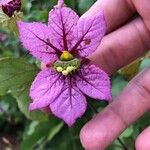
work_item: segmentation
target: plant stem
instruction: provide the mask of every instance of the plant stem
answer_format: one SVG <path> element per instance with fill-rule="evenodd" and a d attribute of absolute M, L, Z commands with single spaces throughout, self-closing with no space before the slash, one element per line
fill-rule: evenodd
<path fill-rule="evenodd" d="M 91 109 L 94 113 L 96 115 L 99 113 L 92 103 L 89 101 L 88 100 L 88 104 Z M 128 148 L 120 138 L 118 137 L 117 139 L 119 143 L 120 143 L 123 148 L 123 150 L 128 150 Z M 109 103 L 108 102 L 108 104 L 109 104 Z"/>
<path fill-rule="evenodd" d="M 88 100 L 88 104 L 91 109 L 94 113 L 95 115 L 99 113 L 92 103 Z"/>
<path fill-rule="evenodd" d="M 69 128 L 69 130 L 70 134 L 73 147 L 73 150 L 77 150 L 75 141 L 73 140 L 75 140 L 73 134 L 73 132 L 71 128 Z"/>

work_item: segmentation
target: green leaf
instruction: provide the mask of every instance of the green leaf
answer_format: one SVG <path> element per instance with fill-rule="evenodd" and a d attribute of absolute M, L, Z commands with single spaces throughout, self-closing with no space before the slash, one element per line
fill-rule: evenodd
<path fill-rule="evenodd" d="M 79 13 L 82 14 L 90 8 L 94 2 L 94 0 L 80 0 L 78 5 L 79 9 Z"/>
<path fill-rule="evenodd" d="M 88 120 L 87 119 L 87 114 L 85 114 L 85 116 L 80 119 L 77 120 L 77 121 L 72 128 L 68 128 L 68 126 L 63 126 L 62 130 L 49 142 L 48 142 L 47 146 L 49 149 L 58 150 L 83 150 L 83 148 L 80 141 L 79 135 L 82 128 Z"/>
<path fill-rule="evenodd" d="M 15 12 L 13 16 L 11 17 L 7 16 L 2 10 L 0 7 L 0 26 L 6 28 L 10 31 L 15 33 L 18 34 L 18 29 L 16 23 L 16 21 L 22 20 L 23 16 L 23 13 L 21 12 Z"/>
<path fill-rule="evenodd" d="M 132 135 L 134 131 L 134 130 L 133 126 L 131 126 L 127 128 L 120 136 L 122 138 L 127 138 L 131 136 L 132 136 Z"/>
<path fill-rule="evenodd" d="M 143 60 L 140 66 L 140 70 L 142 70 L 148 67 L 150 67 L 150 58 L 147 58 Z"/>
<path fill-rule="evenodd" d="M 80 136 L 75 136 L 73 132 L 72 134 L 73 130 L 72 132 L 73 129 L 68 129 L 68 127 L 64 127 L 59 134 L 56 135 L 51 142 L 47 143 L 50 145 L 46 146 L 54 150 L 83 150 L 83 149 L 80 142 L 79 137 Z"/>
<path fill-rule="evenodd" d="M 16 24 L 16 21 L 18 21 L 22 20 L 23 16 L 23 13 L 21 12 L 15 12 L 15 16 L 14 14 L 7 22 L 7 26 L 6 27 L 12 32 L 16 33 L 18 36 L 18 28 Z"/>
<path fill-rule="evenodd" d="M 127 79 L 126 81 L 124 77 L 118 74 L 117 74 L 113 76 L 112 81 L 112 93 L 113 97 L 114 97 L 118 96 L 125 86 L 126 86 L 128 82 Z"/>
<path fill-rule="evenodd" d="M 76 8 L 76 4 L 78 3 L 77 0 L 65 0 L 66 5 L 69 7 L 70 7 L 75 10 Z"/>
<path fill-rule="evenodd" d="M 55 125 L 52 129 L 51 127 L 51 131 L 49 132 L 48 139 L 46 140 L 51 141 L 56 134 L 61 130 L 64 125 L 64 123 L 62 122 L 60 123 L 56 126 Z"/>
<path fill-rule="evenodd" d="M 38 68 L 36 66 L 32 65 L 24 60 L 25 59 L 15 58 L 2 58 L 4 59 L 0 59 L 0 95 L 4 95 L 6 92 L 17 91 L 17 90 L 22 91 L 25 87 L 30 85 L 33 80 L 35 76 L 38 72 Z"/>
<path fill-rule="evenodd" d="M 21 112 L 23 112 L 27 118 L 34 120 L 47 120 L 48 118 L 48 116 L 44 113 L 40 111 L 29 112 L 28 110 L 28 106 L 30 102 L 29 93 L 29 89 L 31 84 L 39 70 L 38 69 L 35 65 L 29 64 L 31 63 L 26 62 L 26 60 L 17 58 L 5 58 L 0 60 L 0 95 L 4 95 L 7 93 L 11 93 L 16 99 L 18 103 L 19 109 L 20 107 Z"/>
<path fill-rule="evenodd" d="M 122 69 L 120 71 L 121 74 L 129 80 L 131 80 L 139 71 L 140 64 L 141 62 L 141 58 L 140 58 L 136 60 L 130 64 L 126 66 Z"/>
<path fill-rule="evenodd" d="M 1 26 L 4 25 L 7 20 L 9 20 L 9 17 L 5 14 L 1 8 L 0 9 L 0 24 Z"/>
<path fill-rule="evenodd" d="M 53 139 L 55 135 L 59 133 L 61 130 L 64 124 L 56 119 L 56 118 L 51 117 L 49 121 L 43 122 L 32 122 L 28 130 L 29 130 L 22 143 L 21 144 L 21 150 L 30 150 L 30 149 L 32 150 L 35 145 L 36 147 L 36 145 L 41 139 L 45 139 L 45 143 L 46 142 L 46 138 L 48 135 L 48 139 L 49 141 Z"/>

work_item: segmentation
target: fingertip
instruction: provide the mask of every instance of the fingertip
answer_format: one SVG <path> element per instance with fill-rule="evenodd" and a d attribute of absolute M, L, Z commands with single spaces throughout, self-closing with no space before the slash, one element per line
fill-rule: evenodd
<path fill-rule="evenodd" d="M 87 150 L 98 150 L 102 149 L 101 150 L 105 148 L 105 146 L 104 148 L 105 144 L 104 141 L 105 143 L 107 136 L 107 134 L 104 129 L 104 131 L 96 131 L 95 128 L 92 127 L 92 123 L 91 125 L 90 122 L 88 123 L 84 126 L 80 132 L 80 139 L 83 147 Z"/>
<path fill-rule="evenodd" d="M 150 141 L 149 143 L 150 135 L 150 127 L 149 127 L 143 131 L 138 137 L 135 144 L 136 150 L 150 150 Z"/>

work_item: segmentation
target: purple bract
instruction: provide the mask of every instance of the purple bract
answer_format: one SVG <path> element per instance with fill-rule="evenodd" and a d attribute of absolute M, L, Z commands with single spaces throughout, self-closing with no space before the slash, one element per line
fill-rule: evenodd
<path fill-rule="evenodd" d="M 15 11 L 18 11 L 16 12 L 20 11 L 21 7 L 21 0 L 2 0 L 1 3 L 3 12 L 10 17 L 12 17 Z"/>
<path fill-rule="evenodd" d="M 72 10 L 70 8 L 66 7 L 63 1 L 59 0 L 57 5 L 50 11 L 49 16 L 49 21 L 48 25 L 40 23 L 34 22 L 32 23 L 18 22 L 18 26 L 21 40 L 24 47 L 29 50 L 30 53 L 45 64 L 51 64 L 41 71 L 37 76 L 32 84 L 30 91 L 30 96 L 33 100 L 29 107 L 30 111 L 47 107 L 49 107 L 53 114 L 58 117 L 64 120 L 69 126 L 73 125 L 77 118 L 81 117 L 84 113 L 86 111 L 87 103 L 85 96 L 86 95 L 95 99 L 111 100 L 110 80 L 107 74 L 99 68 L 89 63 L 86 58 L 88 56 L 96 50 L 101 40 L 105 33 L 106 27 L 104 16 L 101 10 L 97 15 L 93 16 L 79 18 L 77 14 Z"/>

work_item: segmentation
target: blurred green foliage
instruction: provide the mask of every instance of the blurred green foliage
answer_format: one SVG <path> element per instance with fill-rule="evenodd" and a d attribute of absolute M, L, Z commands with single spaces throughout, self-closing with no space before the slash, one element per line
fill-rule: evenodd
<path fill-rule="evenodd" d="M 48 116 L 47 114 L 41 111 L 30 113 L 28 111 L 28 104 L 30 103 L 30 99 L 28 95 L 30 85 L 38 71 L 39 62 L 32 58 L 22 47 L 18 39 L 17 35 L 10 31 L 10 28 L 2 27 L 4 28 L 0 28 L 0 86 L 0 136 L 10 135 L 15 134 L 15 142 L 13 143 L 10 138 L 11 145 L 6 142 L 6 147 L 10 147 L 11 149 L 32 150 L 83 150 L 83 149 L 80 143 L 79 136 L 80 130 L 84 124 L 94 116 L 92 109 L 88 108 L 87 112 L 82 118 L 78 120 L 74 127 L 70 129 L 62 122 L 51 115 Z M 47 22 L 48 14 L 49 10 L 56 4 L 56 0 L 22 0 L 22 4 L 23 20 L 28 21 L 38 21 Z M 117 73 L 112 76 L 112 91 L 113 97 L 116 97 L 128 83 L 129 81 L 128 75 L 134 75 L 148 66 L 150 66 L 150 59 L 147 57 L 141 59 L 139 65 L 133 64 L 133 67 L 127 68 L 122 73 L 121 71 Z M 134 124 L 127 129 L 121 134 L 120 138 L 127 146 L 130 150 L 134 150 L 134 142 L 137 136 L 144 128 L 150 124 L 150 113 L 147 113 L 140 119 Z M 65 0 L 66 4 L 76 11 L 81 16 L 96 0 Z M 100 111 L 104 109 L 108 104 L 105 102 L 101 102 L 93 101 L 92 105 Z M 123 150 L 122 146 L 117 140 L 107 149 L 110 150 Z M 0 144 L 1 147 L 1 141 Z"/>

